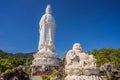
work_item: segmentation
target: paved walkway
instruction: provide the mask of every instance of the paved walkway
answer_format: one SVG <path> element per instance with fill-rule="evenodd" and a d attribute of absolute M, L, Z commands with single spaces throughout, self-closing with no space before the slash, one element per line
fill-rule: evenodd
<path fill-rule="evenodd" d="M 31 76 L 31 80 L 41 80 L 43 79 L 39 76 Z"/>

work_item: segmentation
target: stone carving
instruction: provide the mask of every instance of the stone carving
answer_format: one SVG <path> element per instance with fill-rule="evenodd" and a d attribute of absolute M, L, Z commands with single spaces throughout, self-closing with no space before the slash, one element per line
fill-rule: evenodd
<path fill-rule="evenodd" d="M 118 70 L 116 66 L 110 62 L 108 63 L 106 63 L 100 67 L 100 72 L 101 70 L 102 75 L 107 75 L 108 79 L 111 80 L 120 80 L 120 70 Z"/>
<path fill-rule="evenodd" d="M 67 56 L 66 54 L 66 59 L 67 65 L 66 66 L 74 65 L 74 64 L 81 67 L 82 68 L 87 69 L 88 68 L 92 68 L 90 69 L 95 68 L 96 68 L 96 60 L 93 55 L 89 55 L 83 52 L 82 53 L 82 49 L 79 43 L 77 43 L 73 45 L 73 49 L 68 51 Z"/>
<path fill-rule="evenodd" d="M 59 67 L 58 66 L 59 62 L 58 61 L 58 56 L 55 52 L 54 38 L 55 34 L 55 28 L 56 26 L 54 18 L 51 13 L 52 13 L 51 8 L 51 7 L 49 4 L 46 9 L 46 12 L 45 13 L 42 17 L 39 24 L 40 28 L 39 30 L 40 34 L 40 38 L 38 48 L 39 51 L 37 53 L 33 54 L 34 59 L 31 66 L 32 66 L 33 73 L 34 72 L 36 72 L 36 66 L 38 71 L 39 69 L 40 71 L 39 67 L 40 69 L 42 65 L 49 66 Z"/>
<path fill-rule="evenodd" d="M 45 51 L 53 51 L 54 53 L 55 49 L 54 43 L 55 29 L 56 26 L 54 18 L 51 13 L 52 13 L 51 8 L 51 7 L 49 4 L 46 9 L 46 12 L 42 17 L 39 24 L 40 28 L 39 30 L 40 34 L 40 39 L 38 49 L 40 52 Z"/>
<path fill-rule="evenodd" d="M 66 59 L 65 72 L 67 74 L 67 78 L 66 76 L 65 80 L 89 80 L 87 79 L 92 80 L 101 80 L 101 77 L 97 76 L 99 75 L 99 70 L 96 66 L 96 60 L 93 55 L 89 55 L 86 53 L 82 51 L 82 48 L 80 44 L 79 43 L 75 43 L 73 46 L 72 50 L 69 50 L 66 56 Z"/>
<path fill-rule="evenodd" d="M 93 75 L 89 76 L 83 75 L 78 76 L 74 75 L 72 76 L 68 75 L 65 79 L 66 80 L 102 80 L 99 76 Z"/>

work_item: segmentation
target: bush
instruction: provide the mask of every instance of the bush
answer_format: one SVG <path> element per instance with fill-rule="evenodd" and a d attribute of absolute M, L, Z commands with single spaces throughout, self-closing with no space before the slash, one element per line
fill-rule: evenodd
<path fill-rule="evenodd" d="M 43 80 L 50 80 L 51 77 L 48 75 L 42 75 Z"/>
<path fill-rule="evenodd" d="M 11 69 L 7 69 L 5 72 L 5 74 L 11 73 L 13 71 Z"/>
<path fill-rule="evenodd" d="M 27 67 L 24 69 L 24 73 L 25 72 L 30 75 L 31 73 L 31 69 Z"/>

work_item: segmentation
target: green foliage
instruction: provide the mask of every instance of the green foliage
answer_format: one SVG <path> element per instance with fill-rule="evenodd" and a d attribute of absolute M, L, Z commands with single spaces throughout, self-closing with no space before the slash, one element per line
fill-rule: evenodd
<path fill-rule="evenodd" d="M 55 68 L 53 66 L 52 70 L 52 74 L 50 75 L 42 75 L 43 80 L 48 80 L 53 79 L 51 80 L 56 80 L 57 72 Z"/>
<path fill-rule="evenodd" d="M 65 51 L 64 54 L 65 55 L 69 52 L 67 51 Z"/>
<path fill-rule="evenodd" d="M 5 69 L 5 74 L 11 73 L 13 71 L 11 69 L 7 69 L 6 71 Z"/>
<path fill-rule="evenodd" d="M 0 72 L 3 72 L 7 69 L 11 69 L 12 68 L 12 64 L 8 62 L 10 61 L 8 59 L 4 59 L 0 58 Z"/>
<path fill-rule="evenodd" d="M 51 78 L 54 80 L 56 80 L 57 72 L 55 68 L 53 66 L 52 71 Z"/>
<path fill-rule="evenodd" d="M 0 72 L 4 72 L 8 69 L 12 69 L 18 67 L 20 65 L 27 65 L 25 64 L 30 65 L 32 62 L 33 58 L 32 54 L 33 56 L 33 53 L 25 53 L 27 54 L 20 53 L 14 54 L 5 52 L 1 50 L 0 51 Z"/>
<path fill-rule="evenodd" d="M 110 62 L 114 64 L 120 69 L 120 48 L 118 49 L 106 48 L 102 48 L 104 49 L 90 51 L 89 54 L 93 54 L 95 56 L 97 60 L 98 66 L 101 66 L 106 63 Z"/>
<path fill-rule="evenodd" d="M 48 75 L 42 75 L 43 80 L 50 80 L 51 77 Z"/>
<path fill-rule="evenodd" d="M 25 72 L 30 75 L 31 73 L 31 69 L 28 67 L 27 66 L 24 70 L 24 72 Z"/>
<path fill-rule="evenodd" d="M 107 76 L 103 76 L 103 80 L 108 80 Z"/>

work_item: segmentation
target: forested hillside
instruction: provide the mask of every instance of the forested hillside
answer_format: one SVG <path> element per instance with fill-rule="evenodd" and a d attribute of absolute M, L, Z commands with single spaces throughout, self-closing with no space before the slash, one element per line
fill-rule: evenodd
<path fill-rule="evenodd" d="M 0 52 L 0 73 L 3 72 L 4 72 L 8 69 L 12 69 L 19 66 L 20 65 L 30 65 L 32 63 L 33 57 L 33 53 L 34 53 L 36 52 L 26 53 L 18 53 L 14 54 L 2 51 L 1 49 Z M 104 49 L 94 50 L 91 51 L 87 53 L 89 54 L 92 54 L 96 57 L 97 61 L 99 67 L 105 64 L 106 63 L 110 62 L 114 64 L 115 64 L 116 68 L 117 66 L 120 71 L 120 48 L 118 49 L 106 48 L 102 48 Z"/>
<path fill-rule="evenodd" d="M 93 50 L 87 53 L 92 54 L 96 57 L 97 61 L 99 67 L 105 64 L 105 63 L 112 62 L 110 63 L 115 64 L 116 67 L 119 68 L 120 71 L 120 48 L 116 49 L 108 48 L 102 48 L 104 49 L 97 50 Z"/>
<path fill-rule="evenodd" d="M 9 69 L 12 69 L 19 66 L 20 65 L 28 65 L 32 63 L 33 56 L 32 56 L 34 52 L 28 53 L 18 53 L 14 54 L 5 52 L 1 50 L 0 51 L 0 72 L 4 72 Z"/>

